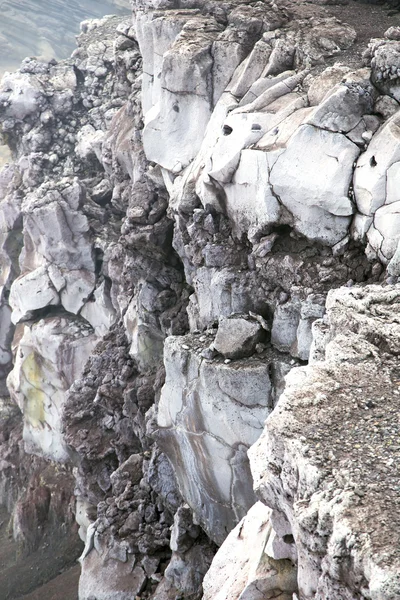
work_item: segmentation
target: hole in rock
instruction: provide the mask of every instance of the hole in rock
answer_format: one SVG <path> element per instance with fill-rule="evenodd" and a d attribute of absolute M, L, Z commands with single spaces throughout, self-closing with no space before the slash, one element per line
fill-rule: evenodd
<path fill-rule="evenodd" d="M 231 134 L 233 130 L 230 126 L 226 125 L 224 125 L 222 129 L 222 134 L 226 136 Z"/>
<path fill-rule="evenodd" d="M 369 162 L 370 162 L 370 166 L 373 167 L 377 166 L 377 160 L 376 162 L 375 156 L 372 156 Z"/>
<path fill-rule="evenodd" d="M 173 106 L 173 110 L 178 113 L 180 112 L 179 106 L 178 104 L 174 104 Z"/>
<path fill-rule="evenodd" d="M 251 126 L 251 130 L 253 131 L 257 131 L 261 130 L 261 125 L 257 123 L 255 123 Z"/>
<path fill-rule="evenodd" d="M 292 534 L 288 534 L 284 535 L 282 539 L 283 539 L 284 543 L 289 544 L 294 544 L 295 542 L 294 538 Z"/>
<path fill-rule="evenodd" d="M 85 77 L 81 70 L 79 69 L 74 65 L 73 68 L 77 81 L 78 84 L 83 84 L 85 80 Z"/>
<path fill-rule="evenodd" d="M 288 235 L 290 235 L 292 228 L 291 226 L 286 224 L 282 224 L 274 227 L 273 226 L 272 233 L 276 233 L 281 236 Z"/>
<path fill-rule="evenodd" d="M 103 250 L 99 248 L 95 248 L 95 271 L 97 275 L 101 274 L 103 264 L 104 254 Z"/>

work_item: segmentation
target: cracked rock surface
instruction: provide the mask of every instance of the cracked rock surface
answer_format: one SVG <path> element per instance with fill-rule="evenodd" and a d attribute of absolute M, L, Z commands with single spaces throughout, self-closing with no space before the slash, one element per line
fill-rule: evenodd
<path fill-rule="evenodd" d="M 46 532 L 67 526 L 62 514 L 74 515 L 83 546 L 78 600 L 184 599 L 385 600 L 399 599 L 397 429 L 399 261 L 398 192 L 399 51 L 396 27 L 375 39 L 358 40 L 352 2 L 342 10 L 352 18 L 350 26 L 333 15 L 341 8 L 286 0 L 271 2 L 136 1 L 130 18 L 112 16 L 83 23 L 72 58 L 62 62 L 25 59 L 17 72 L 5 75 L 0 86 L 0 127 L 14 160 L 0 172 L 0 389 L 7 408 L 0 440 L 0 499 L 12 513 L 15 537 L 29 550 L 32 517 L 27 509 L 29 496 Z M 65 473 L 63 493 L 54 509 L 40 474 L 46 464 Z"/>

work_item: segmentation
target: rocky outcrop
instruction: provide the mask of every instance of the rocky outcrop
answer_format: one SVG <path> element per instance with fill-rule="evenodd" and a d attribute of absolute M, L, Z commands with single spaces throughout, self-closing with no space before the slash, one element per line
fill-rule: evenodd
<path fill-rule="evenodd" d="M 285 390 L 261 437 L 251 450 L 251 464 L 258 496 L 273 509 L 272 524 L 279 523 L 275 533 L 280 536 L 279 522 L 287 523 L 295 541 L 298 555 L 298 581 L 300 598 L 354 598 L 356 593 L 367 599 L 400 598 L 397 510 L 399 496 L 397 462 L 398 360 L 399 335 L 397 313 L 400 289 L 396 286 L 375 286 L 335 291 L 328 294 L 326 315 L 318 327 L 319 331 L 310 365 L 290 372 Z"/>
<path fill-rule="evenodd" d="M 388 419 L 396 400 L 388 401 L 396 376 L 396 317 L 399 231 L 396 225 L 397 130 L 396 43 L 393 39 L 374 41 L 354 68 L 339 62 L 356 40 L 356 30 L 330 16 L 328 9 L 296 3 L 207 3 L 136 3 L 132 20 L 112 17 L 84 23 L 72 58 L 61 63 L 25 59 L 19 71 L 4 78 L 0 90 L 0 123 L 16 160 L 0 173 L 1 216 L 0 376 L 21 413 L 25 451 L 73 470 L 77 523 L 85 547 L 81 556 L 80 600 L 106 600 L 196 598 L 204 597 L 210 599 L 315 598 L 397 598 L 397 557 L 383 522 L 375 531 L 377 510 L 388 520 L 396 505 L 395 460 L 395 431 L 375 419 Z M 388 477 L 386 498 L 375 486 L 375 472 Z M 11 509 L 22 493 L 16 484 Z M 236 573 L 227 572 L 227 563 L 239 564 Z"/>

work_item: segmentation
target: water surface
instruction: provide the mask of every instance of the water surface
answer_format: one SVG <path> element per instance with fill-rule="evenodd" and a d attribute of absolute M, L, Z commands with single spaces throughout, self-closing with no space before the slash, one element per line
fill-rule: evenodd
<path fill-rule="evenodd" d="M 69 56 L 76 46 L 75 37 L 79 32 L 79 23 L 88 18 L 99 18 L 108 14 L 128 15 L 130 11 L 130 0 L 0 0 L 0 80 L 5 71 L 12 71 L 18 68 L 22 60 L 27 56 L 34 56 L 42 60 L 49 60 L 54 57 L 59 60 Z M 0 145 L 0 168 L 10 157 L 8 148 Z"/>
<path fill-rule="evenodd" d="M 108 14 L 129 14 L 130 0 L 0 0 L 0 76 L 7 70 L 15 70 L 23 58 L 27 56 L 35 56 L 39 59 L 48 60 L 52 58 L 62 59 L 70 55 L 75 46 L 75 37 L 79 31 L 79 23 L 88 18 L 98 18 Z"/>

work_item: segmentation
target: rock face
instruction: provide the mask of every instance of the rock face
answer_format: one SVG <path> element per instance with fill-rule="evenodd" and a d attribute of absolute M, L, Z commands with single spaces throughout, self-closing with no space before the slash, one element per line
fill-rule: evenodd
<path fill-rule="evenodd" d="M 286 388 L 261 437 L 251 450 L 251 462 L 257 495 L 273 509 L 273 522 L 287 522 L 294 539 L 298 554 L 298 581 L 300 598 L 353 598 L 356 591 L 366 598 L 394 599 L 400 597 L 397 508 L 399 500 L 396 426 L 399 399 L 397 354 L 399 345 L 399 328 L 396 315 L 400 291 L 399 285 L 382 287 L 376 285 L 362 288 L 335 290 L 328 295 L 326 316 L 319 325 L 320 331 L 309 366 L 293 370 L 287 378 Z M 375 519 L 379 513 L 379 528 Z"/>
<path fill-rule="evenodd" d="M 136 2 L 132 19 L 109 17 L 84 23 L 72 58 L 60 63 L 26 59 L 17 73 L 5 75 L 0 87 L 1 131 L 15 158 L 0 174 L 0 393 L 9 396 L 19 410 L 8 408 L 0 445 L 0 499 L 13 512 L 15 535 L 25 531 L 26 492 L 41 515 L 44 460 L 66 473 L 65 494 L 58 505 L 71 512 L 71 491 L 76 495 L 76 519 L 85 547 L 81 555 L 80 600 L 201 599 L 393 600 L 398 597 L 397 514 L 397 319 L 400 230 L 397 226 L 398 116 L 397 41 L 393 32 L 367 46 L 363 61 L 354 59 L 356 30 L 331 16 L 327 7 L 293 2 Z M 66 526 L 61 511 L 44 511 L 43 528 Z M 29 479 L 25 465 L 16 481 L 8 479 L 25 459 L 36 475 Z M 26 460 L 19 446 L 22 429 Z"/>
<path fill-rule="evenodd" d="M 182 495 L 193 510 L 196 518 L 211 539 L 220 545 L 232 528 L 246 513 L 255 501 L 252 489 L 248 484 L 251 479 L 246 451 L 258 438 L 263 428 L 264 421 L 273 408 L 276 397 L 275 388 L 280 383 L 271 375 L 274 371 L 280 374 L 291 367 L 277 353 L 270 350 L 251 358 L 231 362 L 220 359 L 204 359 L 202 346 L 213 337 L 209 334 L 201 336 L 170 337 L 166 340 L 164 354 L 166 377 L 158 408 L 156 441 L 171 460 Z M 232 319 L 233 324 L 240 319 Z"/>
<path fill-rule="evenodd" d="M 216 556 L 204 580 L 204 600 L 230 600 L 261 598 L 278 598 L 282 600 L 292 600 L 293 592 L 297 592 L 297 569 L 291 560 L 276 560 L 268 555 L 268 545 L 273 535 L 273 531 L 270 522 L 271 510 L 258 501 L 252 507 L 244 518 L 228 536 Z M 236 569 L 231 570 L 234 564 Z"/>

